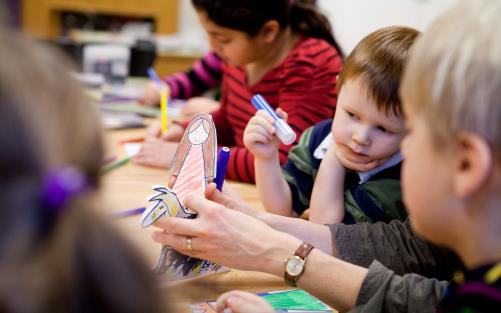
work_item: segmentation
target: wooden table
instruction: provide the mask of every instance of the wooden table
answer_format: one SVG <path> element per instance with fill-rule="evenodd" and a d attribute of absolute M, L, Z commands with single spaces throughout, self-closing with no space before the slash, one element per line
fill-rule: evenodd
<path fill-rule="evenodd" d="M 188 306 L 189 303 L 205 301 L 216 299 L 223 292 L 236 289 L 245 290 L 256 293 L 277 290 L 290 289 L 281 278 L 261 273 L 232 270 L 229 272 L 221 273 L 178 283 L 172 286 L 163 286 L 163 290 L 175 307 L 175 312 L 191 312 Z M 151 186 L 155 184 L 165 184 L 167 177 L 167 170 L 163 170 L 144 167 L 129 163 L 104 175 L 102 193 L 105 203 L 106 212 L 111 213 L 138 207 L 144 207 L 146 203 L 146 197 L 152 193 Z M 150 238 L 153 228 L 143 229 L 140 225 L 138 216 L 116 220 L 112 223 L 129 238 L 152 267 L 157 261 L 161 246 L 153 242 Z M 124 156 L 124 152 L 117 142 L 121 139 L 136 137 L 143 135 L 145 130 L 124 130 L 110 131 L 106 133 L 108 155 Z M 258 208 L 262 208 L 255 186 L 236 182 L 228 182 L 247 202 Z"/>

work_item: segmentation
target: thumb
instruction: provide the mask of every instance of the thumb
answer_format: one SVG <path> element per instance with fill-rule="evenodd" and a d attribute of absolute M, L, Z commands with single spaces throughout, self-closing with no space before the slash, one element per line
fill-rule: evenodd
<path fill-rule="evenodd" d="M 207 187 L 205 191 L 205 195 L 207 199 L 226 206 L 226 204 L 230 199 L 225 195 L 218 190 L 216 184 L 212 182 L 207 186 Z"/>
<path fill-rule="evenodd" d="M 204 212 L 212 207 L 213 207 L 213 203 L 207 199 L 197 192 L 192 192 L 185 197 L 183 203 L 184 207 L 189 209 L 199 214 Z"/>
<path fill-rule="evenodd" d="M 283 120 L 287 121 L 288 117 L 288 115 L 285 111 L 280 108 L 277 108 L 276 112 L 278 116 L 282 118 Z"/>
<path fill-rule="evenodd" d="M 216 184 L 212 182 L 207 187 L 205 193 L 205 195 L 207 199 L 220 204 L 224 206 L 229 208 L 233 208 L 237 206 L 237 202 L 227 195 L 226 195 L 218 190 L 217 189 Z"/>
<path fill-rule="evenodd" d="M 205 197 L 210 200 L 217 202 L 213 199 L 216 197 L 218 196 L 214 194 L 220 191 L 217 190 L 216 184 L 212 182 L 210 183 L 209 183 L 205 190 Z"/>

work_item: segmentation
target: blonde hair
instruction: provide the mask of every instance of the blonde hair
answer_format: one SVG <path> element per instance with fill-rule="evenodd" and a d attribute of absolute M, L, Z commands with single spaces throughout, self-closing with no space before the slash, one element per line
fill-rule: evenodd
<path fill-rule="evenodd" d="M 405 108 L 424 117 L 427 121 L 436 145 L 443 146 L 460 131 L 472 132 L 482 136 L 498 153 L 501 146 L 501 56 L 501 1 L 485 0 L 464 1 L 436 20 L 430 27 L 416 42 L 412 49 L 402 83 L 401 94 L 405 104 Z"/>
<path fill-rule="evenodd" d="M 339 94 L 346 81 L 351 80 L 359 79 L 367 91 L 369 97 L 374 99 L 378 109 L 383 111 L 387 114 L 391 112 L 396 116 L 400 116 L 402 112 L 401 103 L 399 96 L 399 89 L 404 67 L 405 66 L 410 48 L 420 33 L 416 30 L 408 27 L 390 26 L 372 32 L 361 40 L 347 58 L 346 62 L 337 82 L 337 92 Z"/>

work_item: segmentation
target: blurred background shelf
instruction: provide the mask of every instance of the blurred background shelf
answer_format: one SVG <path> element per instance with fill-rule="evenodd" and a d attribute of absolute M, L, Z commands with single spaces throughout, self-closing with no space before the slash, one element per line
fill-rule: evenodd
<path fill-rule="evenodd" d="M 57 39 L 61 34 L 61 17 L 63 12 L 75 12 L 93 14 L 102 14 L 152 19 L 155 32 L 161 34 L 172 34 L 178 32 L 178 18 L 179 4 L 178 0 L 143 0 L 139 1 L 135 0 L 24 0 L 22 3 L 22 30 L 35 37 L 46 39 Z"/>

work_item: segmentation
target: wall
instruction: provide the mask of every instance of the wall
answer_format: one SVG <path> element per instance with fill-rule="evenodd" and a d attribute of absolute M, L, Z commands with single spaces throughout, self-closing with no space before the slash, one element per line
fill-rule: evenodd
<path fill-rule="evenodd" d="M 345 54 L 348 54 L 358 42 L 367 34 L 381 27 L 393 25 L 411 26 L 420 30 L 424 30 L 435 17 L 452 5 L 458 0 L 319 0 L 318 4 L 331 21 L 336 38 L 344 50 Z"/>
<path fill-rule="evenodd" d="M 204 49 L 208 51 L 208 42 L 204 31 L 200 25 L 198 18 L 192 5 L 191 4 L 191 0 L 179 0 L 180 12 L 180 17 L 178 27 L 180 35 L 183 39 L 199 43 L 204 43 Z"/>

